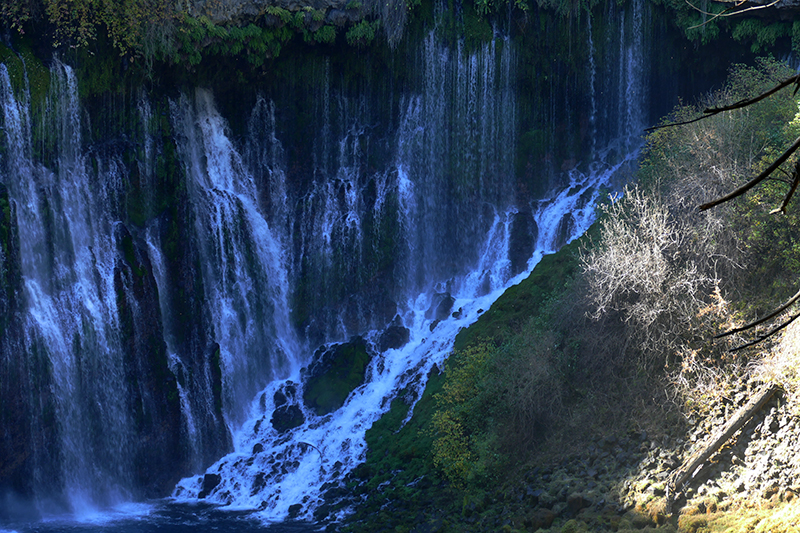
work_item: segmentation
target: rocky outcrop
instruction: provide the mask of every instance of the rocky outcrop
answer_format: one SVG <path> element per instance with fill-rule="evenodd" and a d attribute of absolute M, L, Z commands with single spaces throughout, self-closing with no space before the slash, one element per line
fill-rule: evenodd
<path fill-rule="evenodd" d="M 224 1 L 202 0 L 193 0 L 188 7 L 189 14 L 194 17 L 204 16 L 216 24 L 238 22 L 254 19 L 267 13 L 270 7 L 283 9 L 291 12 L 306 11 L 321 11 L 325 13 L 325 22 L 340 26 L 363 19 L 369 13 L 373 11 L 373 2 L 369 0 L 364 2 L 356 0 L 228 0 Z"/>
<path fill-rule="evenodd" d="M 330 413 L 342 407 L 347 397 L 353 390 L 364 382 L 366 368 L 371 358 L 365 340 L 360 337 L 352 337 L 349 342 L 319 349 L 315 354 L 313 363 L 303 372 L 306 377 L 306 382 L 303 397 L 305 405 L 319 416 Z"/>

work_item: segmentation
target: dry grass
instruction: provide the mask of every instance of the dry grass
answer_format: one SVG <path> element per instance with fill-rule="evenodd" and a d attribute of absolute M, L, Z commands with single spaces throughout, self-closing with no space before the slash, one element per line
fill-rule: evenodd
<path fill-rule="evenodd" d="M 781 384 L 787 393 L 787 397 L 800 397 L 800 322 L 796 321 L 787 327 L 779 343 L 762 359 L 755 365 L 753 372 L 756 377 L 764 381 L 773 381 Z"/>
<path fill-rule="evenodd" d="M 724 513 L 717 513 L 700 516 L 693 516 L 681 517 L 679 524 L 679 531 L 688 533 L 698 531 L 709 533 L 800 533 L 800 501 L 791 501 L 793 502 L 758 508 L 741 508 Z"/>

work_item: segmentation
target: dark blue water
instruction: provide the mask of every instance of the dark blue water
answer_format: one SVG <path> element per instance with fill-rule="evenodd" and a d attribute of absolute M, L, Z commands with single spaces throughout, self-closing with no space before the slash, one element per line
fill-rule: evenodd
<path fill-rule="evenodd" d="M 114 509 L 85 513 L 81 516 L 57 516 L 31 521 L 20 519 L 10 522 L 0 522 L 0 533 L 154 533 L 191 533 L 210 531 L 220 533 L 308 533 L 321 530 L 319 526 L 305 522 L 266 523 L 255 518 L 252 511 L 238 511 L 224 510 L 212 505 L 201 503 L 192 504 L 171 502 L 164 500 L 138 504 L 128 504 Z"/>

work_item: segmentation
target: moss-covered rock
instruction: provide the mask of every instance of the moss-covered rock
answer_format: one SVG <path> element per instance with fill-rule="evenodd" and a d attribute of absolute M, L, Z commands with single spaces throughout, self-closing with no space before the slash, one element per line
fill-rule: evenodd
<path fill-rule="evenodd" d="M 319 349 L 315 354 L 314 361 L 305 371 L 307 378 L 303 399 L 307 407 L 320 416 L 330 413 L 340 408 L 344 403 L 347 397 L 353 390 L 364 382 L 366 368 L 371 358 L 365 340 L 360 337 L 352 337 L 349 342 Z"/>

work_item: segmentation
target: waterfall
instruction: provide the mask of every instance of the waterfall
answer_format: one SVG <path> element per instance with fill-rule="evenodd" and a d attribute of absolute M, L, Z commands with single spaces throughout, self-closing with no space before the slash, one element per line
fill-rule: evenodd
<path fill-rule="evenodd" d="M 520 59 L 510 39 L 498 35 L 468 51 L 464 42 L 446 46 L 433 31 L 408 51 L 415 66 L 404 79 L 373 88 L 374 80 L 345 84 L 334 60 L 316 57 L 297 71 L 310 76 L 286 91 L 268 87 L 237 108 L 207 88 L 157 96 L 135 91 L 123 133 L 106 145 L 91 126 L 92 111 L 79 106 L 76 76 L 69 66 L 53 61 L 50 92 L 36 119 L 27 90 L 15 94 L 6 65 L 0 65 L 3 143 L 0 152 L 0 200 L 8 199 L 9 235 L 18 232 L 18 250 L 0 247 L 0 281 L 19 263 L 19 321 L 0 342 L 0 369 L 21 376 L 19 391 L 0 381 L 0 401 L 12 396 L 18 403 L 3 430 L 0 452 L 14 448 L 25 464 L 16 474 L 38 503 L 55 499 L 73 513 L 174 490 L 174 499 L 254 510 L 267 521 L 313 516 L 325 490 L 366 458 L 365 434 L 401 391 L 412 403 L 422 395 L 430 371 L 444 364 L 459 330 L 470 325 L 509 287 L 529 274 L 541 257 L 580 235 L 590 226 L 602 188 L 615 188 L 633 166 L 647 100 L 645 59 L 647 7 L 638 0 L 627 10 L 611 5 L 612 15 L 624 15 L 621 28 L 602 35 L 587 22 L 589 59 L 580 80 L 588 80 L 577 99 L 564 94 L 542 103 L 548 116 L 529 128 L 545 135 L 578 123 L 576 109 L 558 110 L 562 102 L 587 101 L 592 155 L 580 162 L 564 152 L 561 163 L 532 169 L 533 178 L 559 185 L 532 201 L 517 174 L 522 119 L 518 100 Z M 366 351 L 364 379 L 329 413 L 312 408 L 304 399 L 316 365 L 329 353 L 349 343 Z M 407 339 L 387 348 L 382 337 L 393 327 L 407 332 Z M 540 81 L 551 92 L 566 85 L 551 79 Z"/>
<path fill-rule="evenodd" d="M 215 108 L 210 91 L 197 90 L 192 103 L 186 95 L 173 105 L 173 120 L 179 133 L 179 148 L 184 164 L 196 213 L 195 230 L 201 249 L 206 295 L 213 319 L 214 337 L 219 344 L 223 371 L 224 402 L 230 424 L 238 424 L 246 414 L 242 408 L 268 383 L 284 376 L 297 364 L 298 345 L 289 322 L 288 286 L 284 251 L 260 209 L 254 179 L 225 133 L 225 123 Z"/>
<path fill-rule="evenodd" d="M 589 82 L 589 96 L 590 100 L 589 123 L 591 140 L 589 157 L 594 157 L 596 153 L 597 119 L 596 73 L 595 47 L 592 32 L 591 13 L 586 17 L 587 23 L 587 39 L 589 59 L 588 58 Z"/>
<path fill-rule="evenodd" d="M 20 251 L 26 308 L 22 352 L 31 358 L 28 368 L 50 367 L 40 378 L 46 382 L 32 385 L 52 389 L 52 404 L 49 390 L 33 390 L 41 404 L 35 407 L 53 412 L 38 421 L 55 425 L 33 430 L 57 438 L 59 445 L 41 441 L 34 451 L 39 467 L 37 485 L 51 490 L 61 485 L 76 513 L 95 502 L 107 502 L 130 498 L 133 481 L 130 442 L 135 438 L 125 403 L 125 372 L 119 336 L 120 319 L 115 284 L 115 268 L 118 261 L 116 216 L 119 207 L 120 163 L 114 160 L 102 161 L 96 171 L 90 171 L 81 150 L 81 120 L 75 76 L 71 68 L 56 61 L 51 71 L 52 89 L 48 97 L 49 127 L 59 154 L 55 172 L 34 161 L 28 101 L 16 102 L 5 67 L 1 67 L 4 121 L 8 145 L 6 171 L 2 179 L 15 201 L 20 238 Z"/>
<path fill-rule="evenodd" d="M 337 103 L 348 126 L 340 131 L 338 158 L 330 169 L 317 166 L 320 175 L 327 170 L 331 177 L 312 182 L 307 193 L 298 197 L 303 214 L 301 255 L 317 250 L 322 259 L 314 263 L 318 278 L 341 276 L 335 263 L 338 253 L 360 260 L 367 235 L 364 219 L 385 217 L 385 198 L 396 197 L 399 229 L 397 321 L 409 331 L 407 344 L 379 352 L 380 328 L 363 333 L 371 357 L 363 382 L 333 413 L 320 415 L 303 403 L 307 375 L 297 369 L 269 383 L 248 405 L 250 418 L 235 430 L 235 451 L 208 468 L 204 474 L 180 481 L 173 495 L 180 501 L 204 500 L 237 508 L 255 509 L 267 521 L 283 520 L 288 516 L 310 517 L 322 501 L 323 487 L 329 486 L 365 459 L 365 433 L 386 410 L 401 389 L 410 398 L 420 398 L 431 369 L 441 367 L 451 351 L 457 331 L 475 321 L 508 286 L 522 280 L 542 257 L 583 233 L 593 221 L 596 199 L 629 157 L 612 164 L 596 164 L 587 172 L 570 174 L 570 183 L 527 208 L 538 231 L 532 254 L 524 271 L 513 276 L 510 258 L 511 228 L 519 213 L 505 176 L 513 175 L 516 105 L 511 90 L 515 59 L 510 45 L 498 38 L 473 54 L 442 48 L 431 33 L 423 47 L 424 81 L 419 92 L 401 97 L 394 162 L 391 168 L 365 176 L 358 139 L 366 133 L 346 103 Z M 289 404 L 299 419 L 288 429 L 279 429 L 275 419 Z M 433 313 L 444 293 L 452 300 L 451 311 Z M 377 189 L 372 202 L 364 203 L 366 183 Z M 339 339 L 347 338 L 348 326 L 339 322 Z M 322 131 L 332 131 L 326 110 Z"/>

